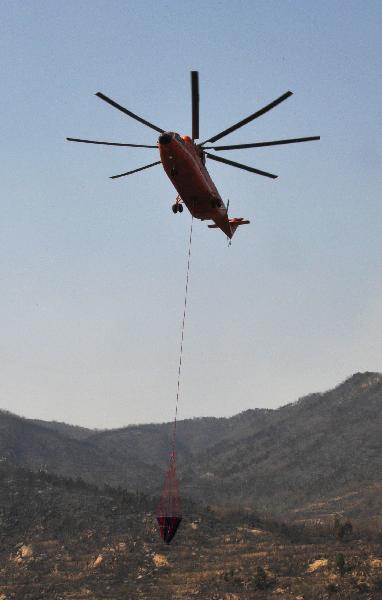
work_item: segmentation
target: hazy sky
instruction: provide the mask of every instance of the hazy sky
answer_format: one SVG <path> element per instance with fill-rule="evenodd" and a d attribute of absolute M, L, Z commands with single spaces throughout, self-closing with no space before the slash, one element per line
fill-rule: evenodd
<path fill-rule="evenodd" d="M 221 231 L 208 231 L 206 223 L 195 222 L 188 313 L 185 338 L 180 418 L 209 415 L 226 416 L 253 407 L 277 407 L 307 393 L 332 387 L 355 371 L 382 370 L 382 296 L 381 107 L 382 5 L 380 1 L 117 1 L 46 1 L 18 2 L 3 0 L 0 5 L 1 158 L 0 275 L 1 279 L 0 406 L 22 415 L 99 427 L 115 427 L 137 422 L 167 421 L 173 418 L 190 214 L 173 215 L 171 209 L 176 193 L 160 166 L 114 182 L 107 177 L 158 160 L 157 150 L 89 146 L 65 142 L 65 136 L 156 144 L 156 133 L 116 111 L 93 95 L 100 90 L 162 128 L 190 134 L 190 69 L 200 70 L 201 135 L 204 139 L 238 121 L 290 89 L 295 94 L 276 109 L 224 139 L 228 144 L 321 134 L 321 142 L 225 153 L 228 157 L 280 175 L 275 181 L 211 162 L 207 166 L 222 196 L 229 199 L 233 215 L 249 218 L 252 225 L 239 229 L 229 249 Z"/>

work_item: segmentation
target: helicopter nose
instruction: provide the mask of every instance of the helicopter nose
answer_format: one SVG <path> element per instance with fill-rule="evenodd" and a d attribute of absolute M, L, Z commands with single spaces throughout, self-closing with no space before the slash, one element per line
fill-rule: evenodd
<path fill-rule="evenodd" d="M 165 132 L 161 134 L 158 139 L 158 143 L 164 145 L 162 144 L 167 144 L 171 142 L 172 138 L 172 137 L 171 133 L 170 133 Z"/>

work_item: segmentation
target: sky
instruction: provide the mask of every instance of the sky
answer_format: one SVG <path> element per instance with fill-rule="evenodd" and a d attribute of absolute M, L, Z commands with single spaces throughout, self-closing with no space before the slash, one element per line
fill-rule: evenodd
<path fill-rule="evenodd" d="M 230 199 L 231 215 L 248 218 L 251 224 L 238 230 L 230 248 L 220 230 L 208 230 L 206 223 L 195 220 L 184 347 L 179 418 L 232 415 L 252 407 L 276 408 L 309 393 L 332 388 L 356 371 L 382 371 L 382 178 L 381 55 L 382 4 L 378 1 L 175 0 L 44 1 L 18 2 L 3 0 L 0 5 L 1 142 L 0 297 L 0 407 L 25 416 L 100 428 L 122 427 L 128 424 L 171 421 L 174 412 L 190 218 L 188 211 L 175 215 L 170 210 L 177 194 L 160 166 L 114 181 L 108 177 L 158 160 L 157 150 L 93 146 L 66 142 L 66 136 L 155 145 L 158 134 L 102 102 L 94 94 L 99 90 L 163 129 L 191 133 L 190 70 L 199 70 L 201 138 L 207 139 L 290 90 L 295 94 L 275 109 L 223 139 L 232 144 L 320 134 L 320 142 L 235 151 L 221 155 L 280 175 L 275 181 L 210 161 L 207 167 L 223 199 Z"/>

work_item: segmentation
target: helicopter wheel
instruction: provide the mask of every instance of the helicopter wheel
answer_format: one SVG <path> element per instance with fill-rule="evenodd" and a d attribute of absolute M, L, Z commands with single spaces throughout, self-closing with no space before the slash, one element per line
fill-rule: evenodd
<path fill-rule="evenodd" d="M 177 204 L 173 204 L 172 206 L 172 210 L 175 215 L 178 211 L 178 206 Z"/>
<path fill-rule="evenodd" d="M 177 208 L 178 212 L 181 212 L 179 213 L 183 212 L 183 206 L 180 204 L 178 204 Z"/>

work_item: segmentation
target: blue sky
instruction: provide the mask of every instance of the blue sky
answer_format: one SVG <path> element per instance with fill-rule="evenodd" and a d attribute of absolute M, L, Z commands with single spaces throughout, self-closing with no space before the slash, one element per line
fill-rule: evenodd
<path fill-rule="evenodd" d="M 114 2 L 2 2 L 0 10 L 2 181 L 0 233 L 1 407 L 23 415 L 100 427 L 114 427 L 137 422 L 168 421 L 173 417 L 190 215 L 170 212 L 176 193 L 160 166 L 114 182 L 107 177 L 157 160 L 156 150 L 99 147 L 65 143 L 66 136 L 155 144 L 156 133 L 120 113 L 93 96 L 99 90 L 165 129 L 190 134 L 190 69 L 200 70 L 201 134 L 203 140 L 260 108 L 289 89 L 295 94 L 279 107 L 224 139 L 233 143 L 321 134 L 321 142 L 225 153 L 228 157 L 280 175 L 273 181 L 215 163 L 207 165 L 222 196 L 230 199 L 231 214 L 251 219 L 251 225 L 238 230 L 230 249 L 220 231 L 209 231 L 205 223 L 195 222 L 179 418 L 208 415 L 227 416 L 252 407 L 277 407 L 309 392 L 325 390 L 358 370 L 382 370 L 381 55 L 381 2 L 201 1 Z"/>

